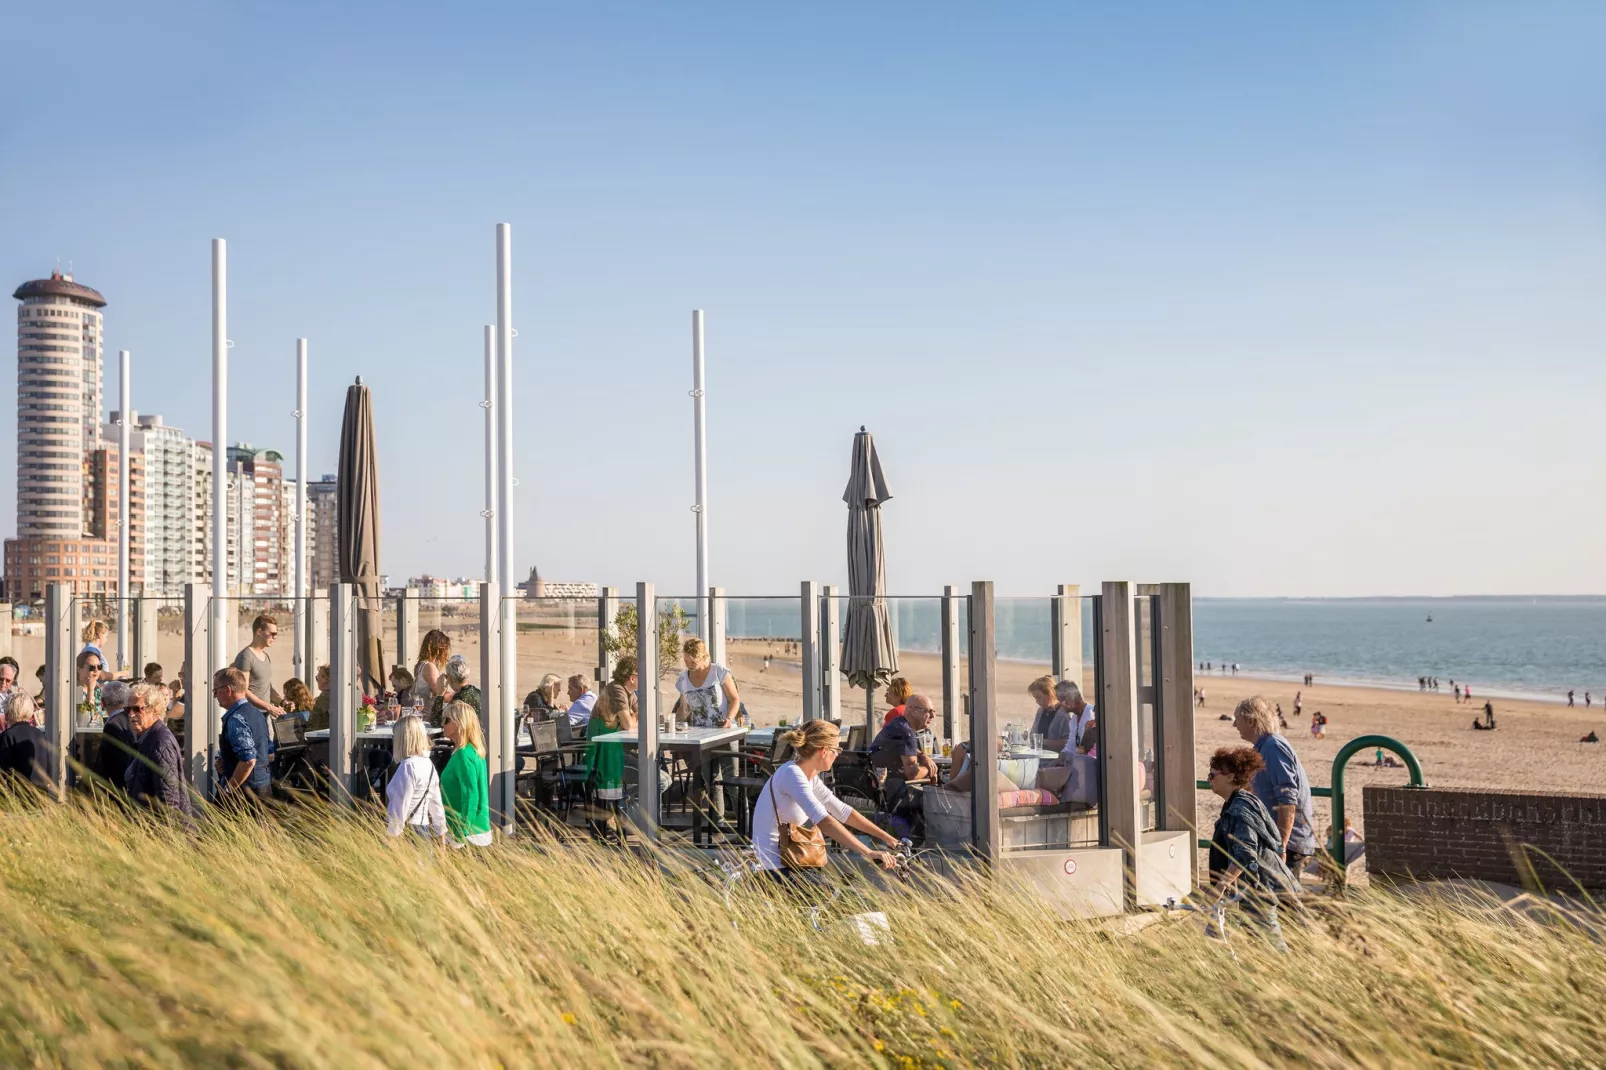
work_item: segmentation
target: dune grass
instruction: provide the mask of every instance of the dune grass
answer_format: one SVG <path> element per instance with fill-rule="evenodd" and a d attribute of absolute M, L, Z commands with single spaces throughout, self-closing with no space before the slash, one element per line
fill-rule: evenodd
<path fill-rule="evenodd" d="M 817 936 L 795 904 L 754 892 L 740 899 L 734 917 L 705 875 L 601 847 L 532 836 L 488 850 L 461 853 L 386 839 L 372 814 L 343 819 L 310 809 L 275 824 L 219 819 L 193 834 L 81 803 L 41 807 L 0 799 L 0 1065 L 319 1067 L 564 1066 L 1207 1066 L 1596 1065 L 1606 1056 L 1606 951 L 1587 923 L 1470 900 L 1410 899 L 1376 891 L 1322 909 L 1308 927 L 1289 927 L 1290 956 L 1238 937 L 1228 950 L 1185 921 L 1155 924 L 1132 936 L 1114 936 L 1091 924 L 1054 921 L 1030 893 L 997 881 L 882 896 L 897 942 L 867 947 L 843 925 Z"/>

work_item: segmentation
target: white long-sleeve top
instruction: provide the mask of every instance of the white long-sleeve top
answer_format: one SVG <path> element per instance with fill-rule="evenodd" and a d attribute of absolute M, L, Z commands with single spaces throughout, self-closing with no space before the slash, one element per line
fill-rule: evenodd
<path fill-rule="evenodd" d="M 855 811 L 834 795 L 817 774 L 809 779 L 795 762 L 788 762 L 777 769 L 760 793 L 753 812 L 752 841 L 762 869 L 778 870 L 783 868 L 779 850 L 779 822 L 798 825 L 808 822 L 816 825 L 828 815 L 845 823 Z"/>
<path fill-rule="evenodd" d="M 388 833 L 393 836 L 401 835 L 409 823 L 419 835 L 444 838 L 448 832 L 440 790 L 439 777 L 429 757 L 421 755 L 408 758 L 401 762 L 387 785 Z"/>

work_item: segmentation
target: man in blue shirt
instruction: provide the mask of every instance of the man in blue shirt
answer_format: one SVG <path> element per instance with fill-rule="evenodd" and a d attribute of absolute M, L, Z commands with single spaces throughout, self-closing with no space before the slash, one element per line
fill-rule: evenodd
<path fill-rule="evenodd" d="M 270 733 L 265 714 L 248 699 L 248 680 L 242 671 L 233 667 L 220 670 L 214 676 L 214 698 L 225 711 L 219 738 L 219 770 L 223 780 L 219 790 L 219 800 L 266 799 L 270 797 L 272 781 L 269 754 Z"/>
<path fill-rule="evenodd" d="M 1312 797 L 1308 778 L 1291 744 L 1280 734 L 1276 713 L 1263 697 L 1255 696 L 1238 703 L 1233 716 L 1233 725 L 1242 738 L 1252 745 L 1265 763 L 1251 783 L 1251 789 L 1272 815 L 1283 842 L 1285 860 L 1296 879 L 1316 850 L 1312 816 Z"/>
<path fill-rule="evenodd" d="M 933 715 L 932 703 L 925 695 L 913 694 L 906 699 L 904 716 L 891 719 L 875 738 L 870 747 L 870 760 L 873 768 L 884 770 L 883 799 L 887 811 L 909 821 L 912 827 L 918 827 L 920 815 L 918 798 L 906 789 L 909 783 L 936 783 L 936 768 L 930 756 L 920 750 L 918 734 L 927 727 Z"/>

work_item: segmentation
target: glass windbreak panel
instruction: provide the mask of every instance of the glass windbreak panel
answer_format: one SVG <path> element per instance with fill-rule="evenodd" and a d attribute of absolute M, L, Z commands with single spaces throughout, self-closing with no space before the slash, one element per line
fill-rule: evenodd
<path fill-rule="evenodd" d="M 741 704 L 751 725 L 759 727 L 798 723 L 803 717 L 802 684 L 802 607 L 800 595 L 764 597 L 722 597 L 710 608 L 717 630 L 723 625 L 725 666 L 735 679 Z M 662 689 L 672 697 L 677 679 L 684 666 L 677 663 L 672 674 L 666 674 Z M 695 609 L 694 599 L 675 599 L 689 610 Z"/>
<path fill-rule="evenodd" d="M 602 681 L 601 623 L 598 598 L 594 593 L 569 596 L 516 597 L 505 600 L 514 606 L 517 625 L 515 693 L 507 698 L 514 709 L 539 708 L 543 701 L 538 692 L 544 685 L 554 707 L 565 708 L 569 705 L 568 682 L 574 676 L 589 690 L 595 691 Z M 614 621 L 609 623 L 608 634 L 611 638 L 621 633 L 621 613 L 616 613 Z M 630 607 L 625 624 L 635 611 L 635 600 L 620 598 L 619 608 Z"/>
<path fill-rule="evenodd" d="M 413 684 L 407 691 L 413 701 L 400 703 L 432 712 L 435 698 L 445 690 L 444 669 L 452 656 L 461 656 L 469 670 L 469 680 L 477 686 L 480 682 L 480 608 L 477 583 L 447 585 L 443 583 L 411 600 L 408 606 L 416 615 L 403 634 L 401 627 L 402 599 L 389 598 L 385 616 L 387 659 L 405 669 Z M 434 672 L 423 672 L 426 681 L 420 686 L 417 679 L 424 660 L 430 661 Z M 407 677 L 397 676 L 398 682 L 407 683 Z"/>
<path fill-rule="evenodd" d="M 1097 756 L 1088 753 L 1098 740 L 1087 728 L 1097 720 L 1082 689 L 1091 687 L 1091 600 L 1072 596 L 995 598 L 995 684 L 998 703 L 1000 837 L 1004 852 L 1062 850 L 1099 843 L 1100 776 Z"/>
<path fill-rule="evenodd" d="M 258 696 L 282 707 L 286 683 L 295 676 L 294 653 L 294 601 L 288 596 L 253 596 L 228 596 L 224 598 L 224 640 L 222 646 L 227 664 L 240 668 L 249 675 L 252 694 L 258 694 L 257 685 L 266 679 L 271 694 Z"/>
<path fill-rule="evenodd" d="M 1139 765 L 1140 828 L 1145 832 L 1157 829 L 1159 770 L 1159 706 L 1156 683 L 1156 632 L 1155 628 L 1157 596 L 1140 595 L 1134 601 L 1134 643 L 1137 668 L 1138 720 L 1137 756 Z"/>

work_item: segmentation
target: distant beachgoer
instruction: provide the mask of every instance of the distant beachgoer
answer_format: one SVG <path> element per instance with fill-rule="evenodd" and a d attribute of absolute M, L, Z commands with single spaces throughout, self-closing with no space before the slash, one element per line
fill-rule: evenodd
<path fill-rule="evenodd" d="M 1276 712 L 1280 728 L 1286 730 L 1288 727 L 1288 723 L 1279 703 L 1276 707 Z"/>
<path fill-rule="evenodd" d="M 1453 685 L 1454 695 L 1454 700 L 1458 705 L 1462 700 L 1461 687 L 1458 685 Z"/>
<path fill-rule="evenodd" d="M 1463 686 L 1463 697 L 1465 701 L 1469 703 L 1473 701 L 1473 697 L 1470 685 Z"/>
<path fill-rule="evenodd" d="M 1294 710 L 1296 718 L 1302 714 L 1302 692 L 1296 692 L 1294 703 Z"/>
<path fill-rule="evenodd" d="M 1486 700 L 1484 707 L 1485 722 L 1489 729 L 1495 729 L 1495 721 L 1494 712 L 1491 701 Z"/>
<path fill-rule="evenodd" d="M 1585 701 L 1586 709 L 1591 707 L 1592 704 L 1591 693 L 1587 691 L 1585 693 Z"/>
<path fill-rule="evenodd" d="M 1581 738 L 1579 742 L 1584 743 L 1599 743 L 1599 738 L 1596 732 L 1591 730 L 1587 735 Z"/>
<path fill-rule="evenodd" d="M 1232 674 L 1237 675 L 1239 671 L 1239 663 L 1233 661 L 1232 666 Z"/>
<path fill-rule="evenodd" d="M 1314 739 L 1319 739 L 1323 738 L 1322 724 L 1319 713 L 1313 713 L 1310 725 L 1310 733 Z"/>
<path fill-rule="evenodd" d="M 1567 704 L 1570 708 L 1575 706 L 1574 690 L 1570 689 L 1567 693 Z"/>
<path fill-rule="evenodd" d="M 1206 690 L 1202 687 L 1198 689 L 1198 706 L 1203 707 L 1206 703 Z"/>
<path fill-rule="evenodd" d="M 1426 677 L 1419 676 L 1418 680 L 1419 684 L 1419 691 L 1427 691 L 1427 681 Z"/>

